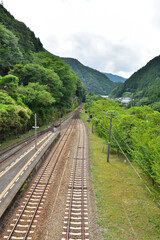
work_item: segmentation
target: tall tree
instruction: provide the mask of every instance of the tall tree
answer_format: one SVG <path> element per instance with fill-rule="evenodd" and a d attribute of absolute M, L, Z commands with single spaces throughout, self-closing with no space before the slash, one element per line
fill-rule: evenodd
<path fill-rule="evenodd" d="M 37 64 L 27 64 L 23 67 L 22 65 L 15 65 L 13 69 L 9 72 L 12 74 L 16 75 L 20 80 L 20 84 L 26 85 L 30 82 L 34 83 L 38 82 L 42 85 L 46 85 L 48 86 L 48 90 L 52 95 L 55 98 L 56 102 L 59 102 L 62 95 L 62 82 L 59 77 L 53 70 L 44 68 L 44 67 Z"/>
<path fill-rule="evenodd" d="M 22 54 L 18 46 L 18 40 L 15 35 L 0 24 L 0 74 L 4 76 L 5 75 L 7 74 L 9 70 L 14 64 L 21 63 L 22 61 Z"/>

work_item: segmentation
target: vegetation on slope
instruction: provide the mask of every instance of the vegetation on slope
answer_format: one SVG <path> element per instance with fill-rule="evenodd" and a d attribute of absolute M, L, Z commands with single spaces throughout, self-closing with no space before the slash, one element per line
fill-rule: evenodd
<path fill-rule="evenodd" d="M 153 59 L 145 66 L 136 72 L 123 84 L 117 88 L 113 90 L 113 91 L 111 95 L 113 97 L 121 97 L 126 92 L 130 92 L 130 96 L 134 98 L 135 98 L 136 105 L 150 105 L 156 110 L 160 111 L 160 89 L 159 85 L 160 81 L 160 56 L 158 56 Z"/>
<path fill-rule="evenodd" d="M 111 112 L 113 113 L 112 126 L 112 132 L 111 145 L 113 149 L 123 149 L 124 153 L 142 169 L 145 173 L 153 182 L 159 191 L 160 181 L 160 131 L 159 127 L 160 117 L 160 113 L 147 106 L 133 107 L 127 110 L 119 107 L 118 103 L 110 100 L 103 99 L 92 103 L 92 105 L 90 108 L 90 101 L 85 105 L 87 110 L 89 107 L 91 112 L 94 116 L 92 120 L 95 129 L 99 136 L 103 137 L 108 143 L 108 133 L 110 121 L 110 116 Z M 116 143 L 115 138 L 117 141 Z"/>
<path fill-rule="evenodd" d="M 95 94 L 107 95 L 111 93 L 112 90 L 116 87 L 120 85 L 120 83 L 117 83 L 113 82 L 106 76 L 102 73 L 98 71 L 91 68 L 87 67 L 82 64 L 77 60 L 72 58 L 62 58 L 73 70 L 76 74 L 81 80 L 84 84 L 85 85 L 88 92 L 92 92 Z"/>
<path fill-rule="evenodd" d="M 38 118 L 38 124 L 39 126 L 52 120 L 52 107 L 55 107 L 56 112 L 61 110 L 64 111 L 73 107 L 73 99 L 75 104 L 85 100 L 85 88 L 80 80 L 67 64 L 61 59 L 44 50 L 42 45 L 39 39 L 35 37 L 34 33 L 22 23 L 18 21 L 0 4 L 0 84 L 0 142 L 10 134 L 15 134 L 27 131 L 29 129 L 34 125 L 34 114 L 36 111 Z"/>
<path fill-rule="evenodd" d="M 37 52 L 41 50 L 43 50 L 43 46 L 39 38 L 36 38 L 34 32 L 29 29 L 24 23 L 17 20 L 1 5 L 0 6 L 0 22 L 5 28 L 9 30 L 17 37 L 19 41 L 19 45 L 21 50 L 24 51 L 24 54 L 31 52 L 29 51 Z"/>
<path fill-rule="evenodd" d="M 103 239 L 124 239 L 122 240 L 135 239 L 156 240 L 160 238 L 159 229 L 160 231 L 160 224 L 159 209 L 140 179 L 137 176 L 129 164 L 123 160 L 125 157 L 112 151 L 110 155 L 110 162 L 108 165 L 107 160 L 106 148 L 107 148 L 105 139 L 98 137 L 96 133 L 92 133 L 92 124 L 86 122 L 87 114 L 81 113 L 81 115 L 86 124 L 89 129 L 90 153 L 90 157 L 92 165 L 91 168 L 92 177 L 95 191 L 98 217 L 98 223 L 102 231 Z M 140 169 L 136 167 L 141 174 L 142 174 Z"/>

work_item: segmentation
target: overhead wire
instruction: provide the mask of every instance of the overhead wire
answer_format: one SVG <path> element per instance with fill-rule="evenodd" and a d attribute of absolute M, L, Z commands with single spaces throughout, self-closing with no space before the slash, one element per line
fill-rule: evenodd
<path fill-rule="evenodd" d="M 142 180 L 144 185 L 149 192 L 150 194 L 154 194 L 153 193 L 150 189 L 145 183 L 143 179 L 138 172 L 129 159 L 123 150 L 119 143 L 115 137 L 113 133 L 111 133 L 111 134 L 114 139 L 116 143 L 119 147 L 121 151 L 125 157 L 126 159 L 129 163 L 132 168 L 135 172 L 138 177 Z M 109 130 L 107 129 L 104 127 L 102 126 L 104 125 L 99 124 L 99 126 L 100 126 L 107 131 Z M 160 207 L 160 203 L 158 202 L 157 203 Z"/>
<path fill-rule="evenodd" d="M 116 131 L 119 135 L 128 148 L 131 152 L 133 151 L 128 144 L 127 144 L 118 131 L 115 127 L 116 126 L 113 126 Z M 153 178 L 152 176 L 147 169 L 145 168 L 144 167 L 141 163 L 140 165 L 141 167 L 145 172 L 149 173 L 148 174 L 151 178 L 152 180 Z M 149 149 L 148 149 L 150 153 L 151 153 Z"/>
<path fill-rule="evenodd" d="M 144 185 L 149 192 L 149 193 L 153 195 L 153 193 L 145 183 L 143 179 L 138 172 L 134 167 L 133 165 L 128 158 L 124 152 L 120 145 L 119 146 L 124 155 L 126 159 L 134 170 L 138 176 L 143 182 Z M 114 135 L 113 136 L 113 132 L 112 135 L 117 144 L 119 144 Z M 158 202 L 157 203 L 160 207 L 160 202 Z"/>
<path fill-rule="evenodd" d="M 120 133 L 118 131 L 114 125 L 111 126 L 116 130 L 116 131 L 122 140 L 126 145 L 131 152 L 132 150 L 128 144 L 127 142 L 126 144 L 126 142 L 122 137 Z"/>
<path fill-rule="evenodd" d="M 112 137 L 113 137 L 115 142 L 116 142 L 117 146 L 119 146 L 120 149 L 123 154 L 128 162 L 129 162 L 130 165 L 137 175 L 143 182 L 144 185 L 149 192 L 150 194 L 154 194 L 153 193 L 150 189 L 145 183 L 143 179 L 133 165 L 123 150 L 119 143 L 115 137 L 113 133 L 111 133 Z M 114 125 L 112 125 L 120 137 L 121 139 L 126 145 L 130 151 L 133 151 L 130 147 L 122 137 Z M 148 173 L 148 175 L 152 178 L 150 179 L 154 180 L 150 173 L 149 173 L 147 169 L 145 169 L 141 164 L 141 168 Z M 103 125 L 99 123 L 98 125 L 102 127 L 102 128 L 108 132 L 110 131 L 103 126 Z M 150 153 L 151 154 L 152 154 L 150 150 L 151 149 L 148 149 Z M 160 207 L 160 203 L 158 202 L 157 203 Z M 137 138 L 133 135 L 136 139 L 137 141 Z M 103 134 L 107 136 L 105 133 Z"/>
<path fill-rule="evenodd" d="M 114 125 L 111 126 L 114 128 L 122 140 L 126 145 L 127 146 L 129 151 L 134 151 L 130 147 L 122 137 Z M 149 172 L 146 168 L 144 168 L 144 166 L 142 164 L 140 164 L 141 168 L 143 169 L 143 171 L 147 172 L 148 175 L 150 176 L 151 179 L 153 179 L 152 175 Z M 148 149 L 151 155 L 152 154 L 151 151 Z M 105 130 L 110 131 L 108 129 Z M 103 126 L 101 125 L 105 129 Z M 135 137 L 135 136 L 134 136 Z M 137 139 L 137 138 L 136 138 Z M 138 141 L 138 140 L 137 140 Z M 118 144 L 117 145 L 118 145 Z"/>

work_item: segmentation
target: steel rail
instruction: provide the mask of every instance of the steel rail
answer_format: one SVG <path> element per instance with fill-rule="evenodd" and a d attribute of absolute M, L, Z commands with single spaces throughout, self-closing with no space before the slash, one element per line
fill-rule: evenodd
<path fill-rule="evenodd" d="M 74 175 L 72 181 L 71 193 L 69 207 L 68 221 L 67 230 L 67 240 L 69 240 L 70 234 L 70 229 L 71 215 L 72 205 L 73 195 L 74 183 L 76 174 L 77 162 L 78 151 L 78 147 L 77 148 L 76 155 L 76 160 L 74 166 Z M 80 134 L 78 131 L 79 135 L 78 138 L 78 142 L 77 146 L 80 146 L 79 145 L 80 139 Z"/>
<path fill-rule="evenodd" d="M 75 124 L 75 119 L 73 115 L 72 121 L 71 120 L 66 130 L 63 134 L 60 140 L 60 142 L 62 142 L 70 127 L 71 125 L 71 128 L 67 136 L 66 140 L 65 140 L 61 149 L 55 161 L 52 169 L 49 176 L 47 181 L 45 185 L 42 193 L 37 204 L 36 208 L 34 212 L 31 220 L 25 235 L 24 240 L 27 239 L 29 233 L 33 222 L 37 212 L 40 204 L 45 192 L 49 182 L 54 170 L 57 163 L 64 148 L 68 140 L 68 139 L 72 132 L 73 128 Z M 25 205 L 22 210 L 15 224 L 10 233 L 10 234 L 7 239 L 9 240 L 11 239 L 16 228 L 27 206 L 40 181 L 53 157 L 59 146 L 59 144 L 57 144 L 56 147 L 47 163 L 38 180 L 26 202 Z M 74 122 L 74 124 L 72 124 L 72 122 L 73 120 Z M 76 113 L 75 114 L 76 116 Z"/>
<path fill-rule="evenodd" d="M 0 157 L 3 153 L 4 155 L 7 151 L 11 150 L 16 147 L 22 144 L 26 141 L 27 141 L 32 138 L 34 138 L 34 134 L 30 136 L 25 138 L 26 139 L 20 140 L 17 142 L 4 149 L 0 151 Z M 36 134 L 39 135 L 40 135 L 47 132 L 51 130 L 51 128 L 47 128 L 47 129 L 41 131 Z"/>
<path fill-rule="evenodd" d="M 82 161 L 82 174 L 81 172 L 82 176 L 82 197 L 81 202 L 82 208 L 81 210 L 82 218 L 84 221 L 84 146 L 83 148 Z M 82 236 L 82 240 L 85 240 L 85 229 L 84 222 L 83 220 L 82 222 L 82 226 L 81 230 Z M 81 120 L 83 132 L 83 146 L 85 145 L 85 136 L 84 125 L 82 121 L 83 120 Z"/>
<path fill-rule="evenodd" d="M 70 232 L 71 216 L 72 208 L 73 194 L 75 182 L 77 166 L 78 162 L 78 156 L 79 148 L 81 147 L 83 149 L 81 163 L 81 179 L 82 177 L 81 186 L 81 239 L 84 240 L 85 240 L 85 234 L 84 217 L 84 142 L 85 144 L 84 137 L 84 125 L 83 128 L 83 135 L 81 136 L 80 129 L 78 132 L 79 133 L 78 140 L 77 148 L 76 153 L 75 161 L 73 171 L 74 172 L 72 180 L 71 192 L 70 199 L 69 208 L 68 217 L 67 232 L 66 239 L 69 240 L 70 238 Z M 83 146 L 80 146 L 81 143 L 80 142 L 82 136 L 83 137 L 82 142 Z M 81 124 L 82 122 L 82 120 L 78 119 Z"/>
<path fill-rule="evenodd" d="M 34 136 L 31 136 L 27 138 L 23 141 L 16 145 L 12 146 L 13 147 L 9 149 L 5 149 L 6 151 L 0 155 L 0 156 L 4 156 L 2 155 L 4 154 L 8 151 L 10 151 L 19 146 L 22 145 L 21 147 L 12 153 L 8 156 L 4 157 L 5 158 L 0 159 L 0 163 L 2 163 L 17 153 L 27 146 L 32 142 L 34 141 Z M 38 137 L 39 137 L 48 132 L 49 130 L 50 132 L 49 128 L 48 130 L 41 132 L 40 131 L 38 135 L 37 133 Z"/>
<path fill-rule="evenodd" d="M 10 146 L 0 151 L 0 157 L 1 157 L 6 153 L 9 151 L 10 151 L 19 146 L 22 145 L 22 147 L 21 147 L 12 153 L 8 156 L 4 157 L 5 158 L 0 159 L 0 163 L 4 162 L 5 161 L 21 150 L 28 145 L 33 141 L 34 141 L 35 137 L 33 134 L 32 136 L 30 136 L 21 141 L 21 140 L 14 144 L 13 144 Z M 38 137 L 50 131 L 52 131 L 52 127 L 48 128 L 37 133 L 37 137 Z M 61 122 L 62 125 L 67 119 L 71 118 L 72 114 L 68 117 L 69 118 L 66 118 L 62 121 Z M 76 110 L 73 114 L 73 116 L 75 112 L 76 112 Z M 59 124 L 59 123 L 60 122 L 56 123 Z M 27 145 L 26 143 L 27 141 Z"/>

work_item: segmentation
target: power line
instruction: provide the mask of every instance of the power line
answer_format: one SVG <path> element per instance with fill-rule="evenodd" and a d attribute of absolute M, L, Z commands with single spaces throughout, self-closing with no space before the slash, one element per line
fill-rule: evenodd
<path fill-rule="evenodd" d="M 130 151 L 133 151 L 128 144 L 127 142 L 126 144 L 126 142 L 122 137 L 118 131 L 113 124 L 113 127 L 116 131 L 122 140 L 126 145 Z"/>
<path fill-rule="evenodd" d="M 150 193 L 153 195 L 153 193 L 149 188 L 144 182 L 144 181 L 138 172 L 134 167 L 133 165 L 128 158 L 124 152 L 120 145 L 119 146 L 122 152 L 126 159 L 134 170 L 140 179 L 143 180 L 143 183 L 146 188 L 149 192 Z M 113 136 L 113 132 L 112 135 L 116 143 L 119 144 L 114 135 Z M 157 203 L 160 207 L 160 203 L 158 202 Z"/>
<path fill-rule="evenodd" d="M 134 167 L 133 165 L 128 158 L 124 152 L 118 141 L 116 139 L 114 135 L 113 136 L 113 132 L 112 135 L 115 141 L 119 147 L 126 159 L 134 170 L 140 179 L 142 179 L 142 178 L 135 168 Z"/>
<path fill-rule="evenodd" d="M 125 144 L 129 150 L 129 151 L 133 152 L 133 151 L 128 144 L 122 137 L 120 133 L 118 131 L 115 126 L 113 126 L 116 131 L 122 140 Z M 152 176 L 148 170 L 139 162 L 140 167 L 144 170 L 143 171 L 147 172 L 147 173 L 154 182 L 154 180 Z M 132 166 L 133 166 L 131 162 L 130 162 L 128 158 L 124 152 L 122 148 L 121 149 L 121 150 L 126 158 L 129 162 L 131 165 Z M 152 152 L 151 152 L 149 148 L 147 148 L 147 149 L 152 156 L 155 157 Z M 98 125 L 100 126 L 104 129 L 108 131 L 110 131 L 104 127 L 100 124 Z M 115 140 L 115 141 L 119 147 L 120 147 L 120 146 L 117 140 Z M 132 134 L 133 137 L 138 141 L 139 141 L 136 137 Z M 149 188 L 145 185 L 148 190 Z M 96 106 L 99 110 L 100 108 Z M 112 136 L 114 136 L 113 133 Z M 158 154 L 158 151 L 157 152 Z"/>
<path fill-rule="evenodd" d="M 126 145 L 130 151 L 133 151 L 128 144 L 127 144 L 118 131 L 115 127 L 113 124 L 113 126 L 114 128 L 121 138 L 122 140 Z M 147 172 L 147 173 L 150 177 L 153 181 L 154 180 L 152 176 L 146 168 L 141 164 L 140 163 L 141 168 L 146 172 Z M 100 124 L 102 128 L 103 127 L 105 130 L 109 131 L 109 130 L 105 128 Z M 147 150 L 151 153 L 149 154 L 153 154 L 151 152 L 147 147 Z M 133 135 L 131 135 L 135 137 L 138 142 L 137 138 Z M 120 145 L 118 144 L 117 144 L 118 146 Z M 126 157 L 126 154 L 125 155 Z"/>
<path fill-rule="evenodd" d="M 118 141 L 116 139 L 114 135 L 113 134 L 112 132 L 111 134 L 113 137 L 116 143 L 119 147 L 125 157 L 132 167 L 140 179 L 142 179 L 142 178 L 134 167 L 133 165 L 128 158 L 124 152 Z M 105 129 L 106 130 L 108 129 L 104 128 L 100 123 L 99 125 Z"/>
<path fill-rule="evenodd" d="M 115 127 L 116 126 L 113 126 L 116 131 L 119 135 L 128 148 L 131 152 L 133 151 L 128 144 L 127 144 L 118 131 Z M 151 178 L 152 179 L 154 178 L 152 176 L 147 169 L 141 164 L 140 163 L 141 168 L 146 172 L 148 173 L 148 174 Z M 150 153 L 151 153 L 149 149 L 148 149 Z"/>
<path fill-rule="evenodd" d="M 152 194 L 153 194 L 151 190 L 149 188 L 144 182 L 144 181 L 140 175 L 133 165 L 129 159 L 126 155 L 119 143 L 113 134 L 112 132 L 111 134 L 114 139 L 116 143 L 119 147 L 121 151 L 125 157 L 126 159 L 129 163 L 137 175 L 141 180 L 143 180 L 143 183 L 147 190 Z M 106 130 L 108 129 L 104 128 L 100 123 L 99 125 L 105 129 Z M 158 202 L 159 207 L 160 205 L 160 203 Z"/>

